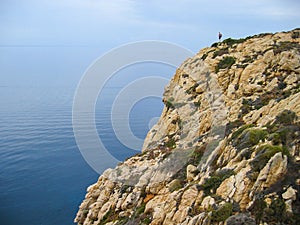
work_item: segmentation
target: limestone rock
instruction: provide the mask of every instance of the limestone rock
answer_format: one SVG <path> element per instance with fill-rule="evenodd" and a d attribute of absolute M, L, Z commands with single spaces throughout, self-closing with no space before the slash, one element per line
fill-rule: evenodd
<path fill-rule="evenodd" d="M 202 202 L 201 207 L 205 210 L 210 209 L 214 206 L 216 202 L 215 203 L 215 199 L 210 196 L 208 196 L 204 198 Z"/>
<path fill-rule="evenodd" d="M 293 200 L 291 199 L 285 201 L 286 208 L 286 212 L 293 213 L 292 204 Z"/>
<path fill-rule="evenodd" d="M 295 220 L 299 204 L 297 192 L 300 181 L 300 172 L 293 169 L 300 167 L 300 37 L 300 28 L 292 31 L 272 34 L 262 34 L 239 40 L 229 39 L 202 50 L 194 56 L 184 61 L 166 87 L 162 98 L 165 105 L 158 123 L 150 130 L 145 139 L 142 152 L 129 158 L 113 169 L 107 169 L 99 178 L 97 182 L 89 187 L 74 221 L 81 225 L 110 224 L 192 225 L 255 224 L 257 220 L 261 224 L 289 224 L 288 219 Z M 284 200 L 288 214 L 290 218 L 286 218 L 283 213 L 281 220 L 276 222 L 266 216 L 261 216 L 262 211 L 272 213 L 274 199 Z M 226 212 L 226 218 L 218 211 L 225 202 L 232 205 L 232 212 Z"/>
<path fill-rule="evenodd" d="M 256 224 L 255 220 L 247 215 L 246 215 L 242 213 L 240 214 L 234 215 L 230 217 L 226 220 L 225 225 L 240 225 L 244 224 L 251 225 L 256 225 Z"/>
<path fill-rule="evenodd" d="M 259 191 L 269 187 L 276 182 L 286 173 L 287 169 L 287 156 L 283 156 L 281 152 L 278 152 L 271 158 L 265 167 L 261 170 L 255 183 L 253 187 L 254 191 Z"/>
<path fill-rule="evenodd" d="M 282 194 L 282 198 L 286 200 L 294 200 L 292 201 L 296 200 L 296 196 L 297 190 L 296 190 L 291 187 L 290 187 L 286 190 L 287 191 Z"/>
<path fill-rule="evenodd" d="M 190 183 L 190 181 L 193 181 L 197 174 L 198 169 L 196 169 L 198 168 L 192 165 L 188 165 L 186 171 L 187 169 L 186 173 L 187 173 L 186 177 L 187 175 L 187 179 Z"/>
<path fill-rule="evenodd" d="M 218 195 L 225 199 L 231 199 L 233 196 L 236 190 L 235 183 L 236 181 L 234 176 L 232 176 L 230 177 L 222 182 L 222 183 L 219 187 L 216 192 L 217 194 Z"/>

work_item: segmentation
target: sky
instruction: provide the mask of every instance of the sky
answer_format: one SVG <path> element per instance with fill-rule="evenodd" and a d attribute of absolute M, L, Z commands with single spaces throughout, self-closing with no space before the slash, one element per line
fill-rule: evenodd
<path fill-rule="evenodd" d="M 259 33 L 285 31 L 300 27 L 300 3 L 296 0 L 181 0 L 174 1 L 166 0 L 33 0 L 0 0 L 0 86 L 21 85 L 37 86 L 50 85 L 67 85 L 76 86 L 84 72 L 95 59 L 110 50 L 126 43 L 147 40 L 160 40 L 174 43 L 185 47 L 195 52 L 217 41 L 217 35 L 220 30 L 223 34 L 223 38 L 240 38 Z"/>

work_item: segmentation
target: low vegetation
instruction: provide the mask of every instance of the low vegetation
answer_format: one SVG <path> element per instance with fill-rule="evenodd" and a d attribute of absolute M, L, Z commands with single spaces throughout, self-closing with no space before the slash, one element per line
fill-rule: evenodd
<path fill-rule="evenodd" d="M 248 39 L 250 38 L 249 37 L 245 38 L 236 39 L 228 38 L 226 39 L 222 42 L 230 46 L 234 45 L 235 44 L 239 44 L 244 42 Z"/>
<path fill-rule="evenodd" d="M 227 46 L 227 48 L 223 48 L 215 51 L 212 58 L 217 58 L 215 57 L 221 56 L 225 54 L 228 54 L 229 53 L 228 48 Z"/>
<path fill-rule="evenodd" d="M 273 49 L 273 51 L 275 55 L 285 51 L 289 51 L 293 49 L 294 49 L 300 52 L 300 47 L 299 43 L 295 42 L 285 41 L 284 42 L 280 42 L 275 45 Z"/>
<path fill-rule="evenodd" d="M 222 205 L 217 209 L 212 211 L 212 215 L 211 218 L 212 222 L 220 222 L 224 221 L 229 217 L 231 216 L 233 209 L 233 207 L 231 203 L 226 203 Z"/>
<path fill-rule="evenodd" d="M 232 138 L 234 141 L 233 140 L 233 145 L 239 150 L 245 149 L 246 148 L 250 148 L 256 145 L 261 141 L 263 141 L 267 138 L 268 132 L 264 129 L 259 128 L 255 128 L 251 127 L 254 125 L 245 125 L 239 129 L 235 132 L 233 133 Z"/>
<path fill-rule="evenodd" d="M 231 67 L 235 62 L 236 59 L 234 57 L 230 56 L 225 56 L 217 65 L 215 69 L 215 72 L 218 73 L 220 69 L 227 69 L 231 68 Z"/>
<path fill-rule="evenodd" d="M 166 106 L 169 110 L 170 108 L 173 109 L 174 107 L 174 98 L 170 97 L 172 98 L 169 98 L 165 103 Z"/>
<path fill-rule="evenodd" d="M 210 195 L 215 193 L 217 188 L 218 188 L 223 181 L 233 175 L 235 175 L 234 174 L 233 170 L 225 169 L 214 174 L 208 178 L 206 178 L 204 183 L 202 186 L 203 192 L 204 190 L 205 195 Z"/>
<path fill-rule="evenodd" d="M 266 164 L 270 159 L 273 156 L 277 153 L 280 152 L 284 155 L 289 155 L 288 150 L 286 147 L 282 146 L 276 146 L 268 144 L 265 144 L 261 146 L 256 150 L 256 155 L 254 159 L 250 163 L 253 170 L 254 171 L 260 171 Z"/>
<path fill-rule="evenodd" d="M 252 214 L 255 218 L 257 224 L 298 224 L 299 218 L 299 216 L 295 214 L 288 213 L 286 210 L 286 205 L 284 200 L 280 197 L 276 197 L 271 199 L 271 203 L 269 206 L 265 201 L 263 196 L 261 197 L 256 199 L 253 204 L 251 209 L 250 210 Z"/>

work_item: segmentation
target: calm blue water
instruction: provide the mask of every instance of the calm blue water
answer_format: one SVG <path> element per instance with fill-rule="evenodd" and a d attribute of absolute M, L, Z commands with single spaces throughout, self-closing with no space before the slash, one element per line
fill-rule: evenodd
<path fill-rule="evenodd" d="M 0 87 L 0 100 L 1 104 L 0 117 L 0 210 L 1 225 L 31 224 L 71 224 L 78 205 L 83 198 L 86 187 L 97 179 L 97 174 L 86 164 L 77 148 L 73 135 L 71 120 L 72 90 L 63 88 L 9 87 Z"/>
<path fill-rule="evenodd" d="M 0 220 L 0 225 L 71 225 L 80 203 L 83 199 L 88 186 L 97 181 L 99 175 L 91 169 L 81 156 L 75 141 L 72 128 L 72 103 L 75 87 L 45 87 L 1 86 L 0 91 Z M 115 157 L 121 160 L 137 152 L 124 147 L 115 137 L 110 122 L 110 109 L 111 101 L 121 87 L 106 87 L 106 95 L 98 100 L 96 112 L 96 121 L 99 134 L 107 148 L 111 149 Z M 143 139 L 149 129 L 148 125 L 150 118 L 160 116 L 162 106 L 161 99 L 153 98 L 146 98 L 135 105 L 130 113 L 132 133 Z"/>

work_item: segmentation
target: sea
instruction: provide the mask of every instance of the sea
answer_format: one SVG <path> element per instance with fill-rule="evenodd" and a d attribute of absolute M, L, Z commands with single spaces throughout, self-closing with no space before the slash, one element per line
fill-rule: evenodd
<path fill-rule="evenodd" d="M 83 157 L 75 139 L 72 124 L 72 108 L 74 96 L 76 92 L 76 86 L 39 86 L 9 85 L 0 87 L 0 225 L 72 225 L 78 208 L 84 197 L 88 186 L 96 182 L 99 176 Z M 99 136 L 110 153 L 116 159 L 120 161 L 140 152 L 122 144 L 116 136 L 111 121 L 111 112 L 112 104 L 117 94 L 129 83 L 142 76 L 148 76 L 149 72 L 145 75 L 128 68 L 127 74 L 136 74 L 128 79 L 123 79 L 121 74 L 119 79 L 110 79 L 98 98 L 95 109 L 96 125 Z M 135 103 L 128 114 L 131 132 L 138 138 L 143 139 L 153 124 L 153 118 L 159 117 L 163 108 L 162 99 L 156 96 L 148 96 Z M 161 71 L 163 76 L 169 79 L 174 72 L 175 68 L 166 68 L 165 70 L 155 69 L 155 75 Z M 101 172 L 108 168 L 107 164 L 101 168 Z M 114 168 L 116 163 L 108 166 Z"/>

